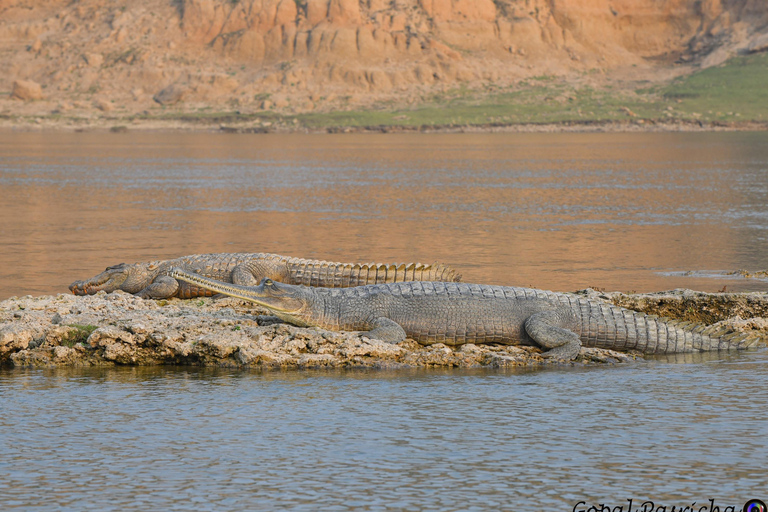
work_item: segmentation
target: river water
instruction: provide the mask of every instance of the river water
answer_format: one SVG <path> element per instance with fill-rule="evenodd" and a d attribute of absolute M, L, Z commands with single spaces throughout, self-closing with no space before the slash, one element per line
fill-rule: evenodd
<path fill-rule="evenodd" d="M 266 252 L 341 261 L 442 261 L 460 270 L 467 281 L 571 291 L 588 287 L 627 291 L 653 291 L 681 287 L 705 290 L 768 290 L 767 282 L 707 275 L 717 271 L 768 269 L 768 137 L 765 133 L 646 134 L 334 135 L 92 134 L 0 134 L 0 237 L 0 300 L 12 295 L 62 293 L 73 280 L 88 278 L 112 264 L 159 259 L 201 252 Z"/>
<path fill-rule="evenodd" d="M 618 367 L 510 371 L 274 372 L 172 368 L 0 370 L 0 510 L 534 510 L 544 506 L 567 511 L 602 504 L 648 511 L 647 499 L 664 506 L 740 506 L 749 498 L 768 498 L 765 459 L 768 435 L 768 354 L 765 350 L 678 360 L 654 360 Z M 13 295 L 64 293 L 69 282 L 96 274 L 107 265 L 205 252 L 258 251 L 345 261 L 442 261 L 462 271 L 465 281 L 528 286 L 567 291 L 590 287 L 628 291 L 649 291 L 685 287 L 709 291 L 768 290 L 768 281 L 724 275 L 733 269 L 766 270 L 768 225 L 768 133 L 648 134 L 339 135 L 66 134 L 2 132 L 0 138 L 0 300 Z"/>

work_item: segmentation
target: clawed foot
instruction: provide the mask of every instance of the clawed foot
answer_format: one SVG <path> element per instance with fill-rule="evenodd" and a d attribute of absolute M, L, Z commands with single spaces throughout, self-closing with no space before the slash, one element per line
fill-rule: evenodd
<path fill-rule="evenodd" d="M 553 360 L 572 361 L 580 354 L 580 344 L 573 343 L 569 343 L 562 345 L 541 353 L 541 356 L 546 359 Z"/>

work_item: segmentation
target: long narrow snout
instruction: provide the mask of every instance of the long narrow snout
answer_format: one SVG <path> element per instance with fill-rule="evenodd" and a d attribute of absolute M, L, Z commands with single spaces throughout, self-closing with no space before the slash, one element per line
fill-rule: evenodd
<path fill-rule="evenodd" d="M 293 314 L 303 309 L 304 305 L 295 290 L 302 287 L 275 282 L 266 278 L 258 285 L 253 287 L 223 282 L 211 279 L 192 273 L 187 272 L 175 266 L 170 273 L 173 278 L 233 297 L 249 301 L 266 308 L 277 314 Z"/>
<path fill-rule="evenodd" d="M 204 288 L 233 297 L 238 298 L 256 303 L 265 307 L 271 308 L 272 306 L 263 301 L 263 282 L 259 285 L 254 287 L 250 287 L 209 279 L 194 273 L 187 272 L 177 267 L 173 267 L 170 273 L 171 277 Z"/>

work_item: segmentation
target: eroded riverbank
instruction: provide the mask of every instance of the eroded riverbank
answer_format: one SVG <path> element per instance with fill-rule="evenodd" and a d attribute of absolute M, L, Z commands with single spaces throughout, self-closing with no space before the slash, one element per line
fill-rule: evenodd
<path fill-rule="evenodd" d="M 13 297 L 0 303 L 0 364 L 21 367 L 138 365 L 188 365 L 265 368 L 291 368 L 504 367 L 564 364 L 543 359 L 538 348 L 470 344 L 454 348 L 440 344 L 424 347 L 410 340 L 392 345 L 354 333 L 339 333 L 311 328 L 301 328 L 281 323 L 266 312 L 233 298 L 181 300 L 144 300 L 120 291 L 83 297 L 70 295 Z M 768 337 L 768 293 L 707 293 L 684 290 L 646 294 L 599 293 L 593 290 L 579 292 L 600 300 L 645 312 L 692 321 L 700 321 Z M 642 356 L 595 348 L 583 348 L 575 364 L 612 364 L 632 361 Z"/>

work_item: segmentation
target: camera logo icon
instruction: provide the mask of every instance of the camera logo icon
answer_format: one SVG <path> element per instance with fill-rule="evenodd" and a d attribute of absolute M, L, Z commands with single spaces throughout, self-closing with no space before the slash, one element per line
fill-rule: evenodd
<path fill-rule="evenodd" d="M 743 508 L 743 512 L 768 512 L 768 509 L 765 502 L 761 500 L 757 499 L 751 499 L 745 503 Z"/>

